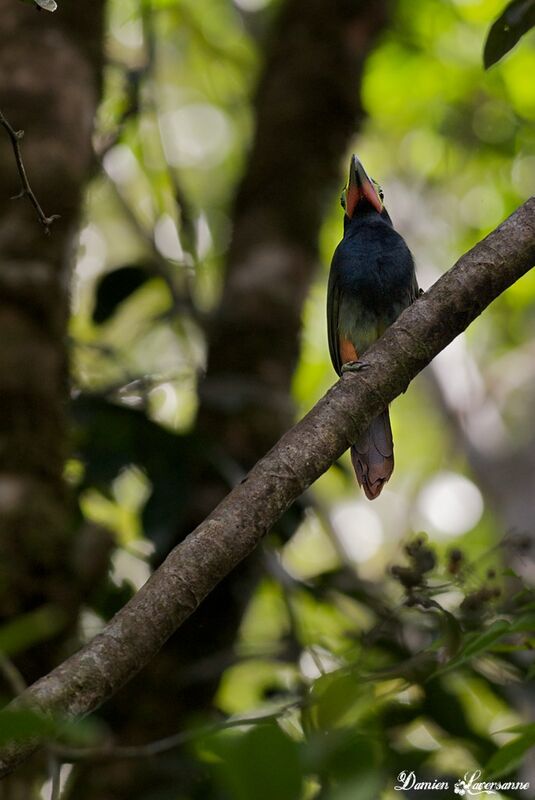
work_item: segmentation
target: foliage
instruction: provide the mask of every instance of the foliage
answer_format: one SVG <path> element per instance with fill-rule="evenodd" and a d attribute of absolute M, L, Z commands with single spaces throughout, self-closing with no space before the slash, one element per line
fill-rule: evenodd
<path fill-rule="evenodd" d="M 507 6 L 504 11 L 491 27 L 484 49 L 484 64 L 487 69 L 498 61 L 517 44 L 522 36 L 535 26 L 535 2 L 531 0 L 513 0 Z"/>
<path fill-rule="evenodd" d="M 295 580 L 280 570 L 265 579 L 243 624 L 233 666 L 227 670 L 217 701 L 221 709 L 236 717 L 207 729 L 196 721 L 190 732 L 190 754 L 204 771 L 202 797 L 241 799 L 262 798 L 390 798 L 398 775 L 413 771 L 423 780 L 453 784 L 481 770 L 484 780 L 510 780 L 535 741 L 534 724 L 522 724 L 520 713 L 511 708 L 507 686 L 522 684 L 533 670 L 535 596 L 510 570 L 498 571 L 469 561 L 465 553 L 455 548 L 440 560 L 422 533 L 404 546 L 404 563 L 391 567 L 391 577 L 375 585 L 360 581 L 347 566 L 308 581 Z M 102 734 L 98 727 L 74 726 L 28 710 L 0 714 L 0 739 L 16 738 L 32 731 L 72 745 L 66 752 L 84 754 L 84 747 L 98 748 Z M 500 544 L 503 552 L 527 554 L 525 537 L 511 537 Z M 247 719 L 240 720 L 245 684 L 249 694 Z M 149 755 L 156 744 L 139 747 L 139 759 Z M 114 758 L 114 748 L 103 744 L 108 758 Z M 511 580 L 517 585 L 515 593 L 504 591 Z M 61 759 L 63 749 L 56 744 L 54 750 Z M 8 642 L 8 634 L 0 631 L 2 642 Z M 492 562 L 494 553 L 488 552 L 484 560 Z"/>

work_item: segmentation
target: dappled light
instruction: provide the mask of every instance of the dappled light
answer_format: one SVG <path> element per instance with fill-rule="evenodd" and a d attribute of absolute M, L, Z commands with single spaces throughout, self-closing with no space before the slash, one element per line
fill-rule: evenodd
<path fill-rule="evenodd" d="M 482 496 L 476 485 L 466 478 L 458 474 L 442 472 L 435 475 L 428 483 L 423 486 L 418 498 L 417 507 L 421 520 L 421 527 L 429 529 L 438 537 L 456 537 L 473 529 L 481 519 L 484 507 Z"/>

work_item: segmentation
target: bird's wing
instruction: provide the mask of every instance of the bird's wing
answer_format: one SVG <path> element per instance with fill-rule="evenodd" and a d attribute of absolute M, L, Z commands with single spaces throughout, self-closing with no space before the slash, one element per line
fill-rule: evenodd
<path fill-rule="evenodd" d="M 332 363 L 337 374 L 341 375 L 341 361 L 339 349 L 339 335 L 338 330 L 340 303 L 340 291 L 338 278 L 334 269 L 331 268 L 328 285 L 327 296 L 327 315 L 328 337 L 329 350 Z"/>
<path fill-rule="evenodd" d="M 416 275 L 414 260 L 405 243 L 401 240 L 400 245 L 392 252 L 390 257 L 398 260 L 398 262 L 404 265 L 403 288 L 397 296 L 392 308 L 392 314 L 386 322 L 386 327 L 392 324 L 399 315 L 418 298 L 420 292 Z"/>

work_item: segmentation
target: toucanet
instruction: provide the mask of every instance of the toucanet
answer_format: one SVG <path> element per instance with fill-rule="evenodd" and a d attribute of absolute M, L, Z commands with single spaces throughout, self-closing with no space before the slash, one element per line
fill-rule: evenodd
<path fill-rule="evenodd" d="M 371 345 L 417 297 L 419 292 L 412 255 L 402 236 L 394 229 L 391 219 L 384 205 L 382 189 L 366 172 L 358 157 L 353 155 L 350 162 L 348 182 L 342 194 L 341 203 L 344 210 L 344 235 L 333 256 L 329 277 L 327 303 L 328 338 L 331 360 L 338 375 L 345 371 L 361 369 L 366 366 L 361 357 Z M 369 499 L 376 498 L 391 475 L 394 467 L 393 442 L 388 409 L 387 407 L 351 447 L 351 458 L 358 481 Z"/>

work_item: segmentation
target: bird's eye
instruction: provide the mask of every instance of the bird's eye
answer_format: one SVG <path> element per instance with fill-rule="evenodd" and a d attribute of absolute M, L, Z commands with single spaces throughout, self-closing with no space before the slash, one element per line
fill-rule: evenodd
<path fill-rule="evenodd" d="M 381 200 L 382 202 L 384 199 L 384 193 L 381 187 L 379 185 L 378 187 L 378 193 Z"/>
<path fill-rule="evenodd" d="M 340 204 L 345 211 L 346 207 L 346 190 L 344 189 L 341 194 L 340 200 Z"/>

